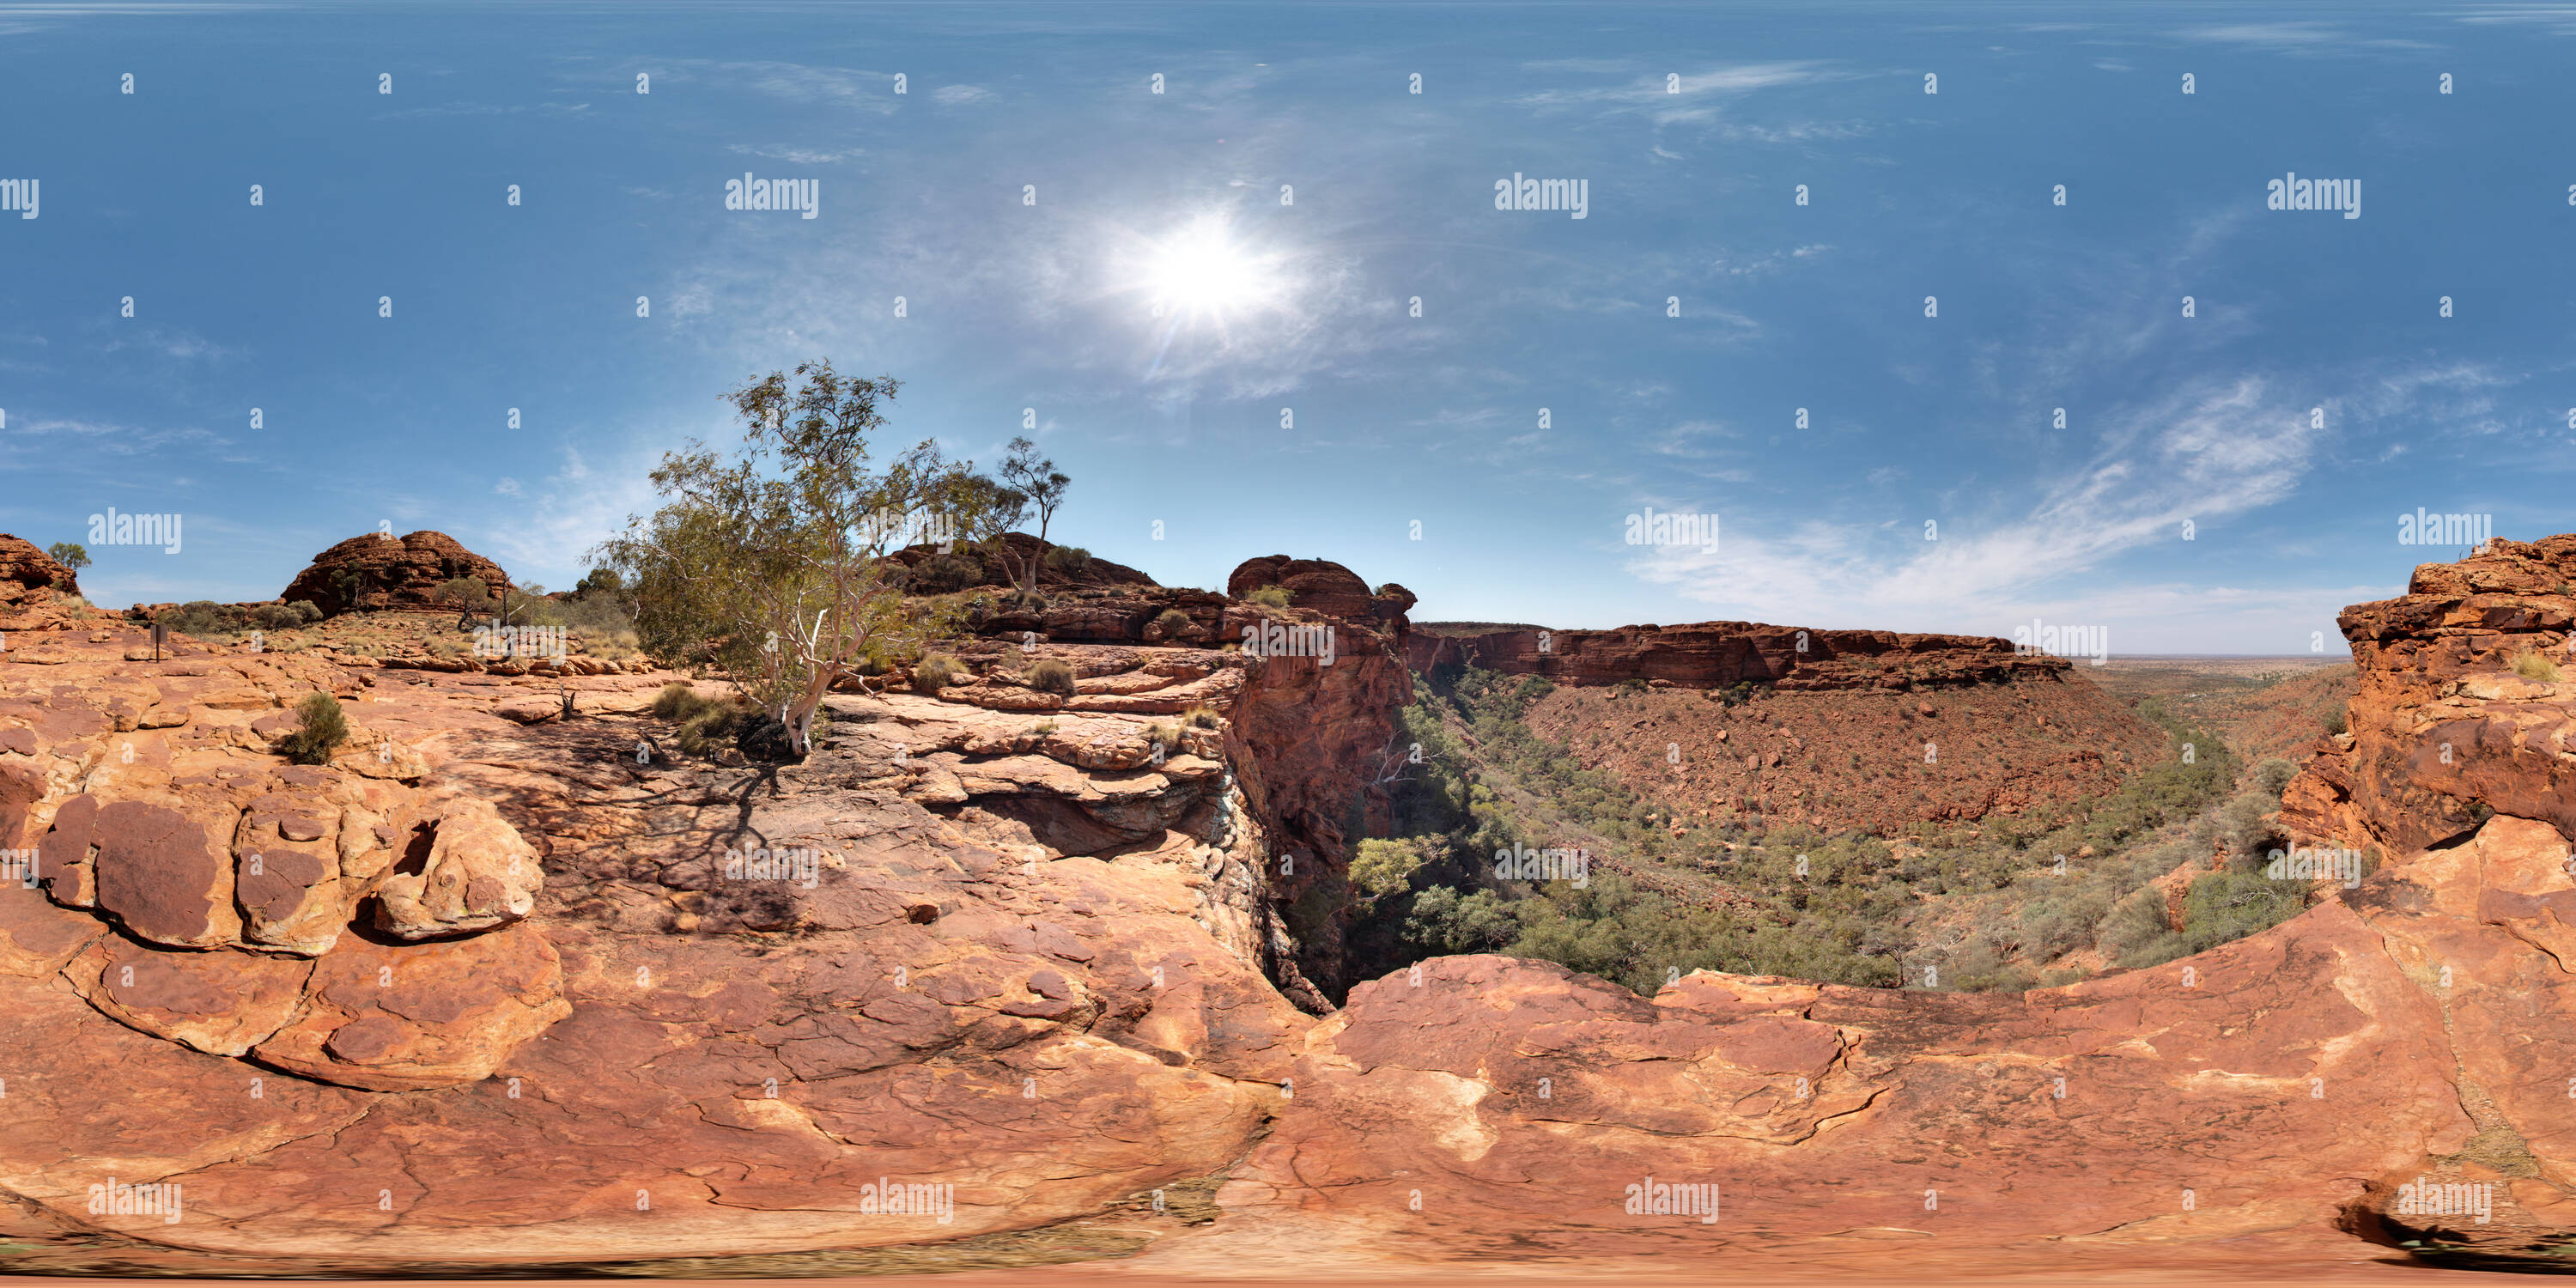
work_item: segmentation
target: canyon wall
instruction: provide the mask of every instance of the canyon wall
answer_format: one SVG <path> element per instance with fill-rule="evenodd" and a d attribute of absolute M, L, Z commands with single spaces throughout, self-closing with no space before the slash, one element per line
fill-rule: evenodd
<path fill-rule="evenodd" d="M 2070 664 L 2054 657 L 2016 654 L 2012 643 L 1998 638 L 1856 630 L 1813 630 L 1745 622 L 1708 622 L 1683 625 L 1637 625 L 1599 631 L 1514 630 L 1453 636 L 1416 629 L 1406 640 L 1406 662 L 1417 671 L 1452 665 L 1539 676 L 1564 684 L 1597 685 L 1633 680 L 1687 687 L 1722 688 L 1741 683 L 1766 684 L 1782 690 L 1905 689 L 1979 683 L 2064 671 Z"/>

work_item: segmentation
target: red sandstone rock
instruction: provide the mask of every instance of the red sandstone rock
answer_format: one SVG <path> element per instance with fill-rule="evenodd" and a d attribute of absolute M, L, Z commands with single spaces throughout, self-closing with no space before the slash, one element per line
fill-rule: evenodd
<path fill-rule="evenodd" d="M 281 594 L 281 601 L 310 600 L 328 616 L 356 610 L 433 606 L 433 593 L 440 584 L 458 578 L 477 577 L 496 595 L 512 584 L 500 566 L 470 551 L 446 534 L 421 530 L 398 538 L 375 534 L 349 538 L 318 554 Z"/>
<path fill-rule="evenodd" d="M 488 1076 L 512 1050 L 568 1014 L 557 953 L 540 933 L 514 929 L 457 940 L 393 948 L 349 941 L 314 964 L 303 1008 L 293 1022 L 258 1044 L 261 1061 L 324 1081 L 375 1091 L 411 1090 L 472 1082 Z"/>
<path fill-rule="evenodd" d="M 1445 635 L 1416 628 L 1405 643 L 1408 666 L 1425 673 L 1435 666 L 1463 665 L 1581 685 L 1660 680 L 1697 688 L 1726 687 L 1739 683 L 1767 684 L 1783 690 L 1876 688 L 1900 690 L 1995 681 L 2067 670 L 2071 664 L 2059 658 L 2016 654 L 2013 643 L 1997 638 L 1870 631 L 1828 631 L 1740 622 L 1708 622 L 1674 626 L 1630 626 L 1604 631 L 1511 630 L 1469 635 Z"/>
<path fill-rule="evenodd" d="M 2406 597 L 2350 607 L 2337 619 L 2354 652 L 2360 687 L 2348 707 L 2349 733 L 2320 743 L 2300 777 L 2285 791 L 2282 818 L 2302 838 L 2411 850 L 2465 834 L 2477 826 L 2480 809 L 2546 821 L 2576 836 L 2576 720 L 2569 707 L 2576 690 L 2576 654 L 2569 650 L 2576 623 L 2576 535 L 2560 535 L 2534 543 L 2494 540 L 2458 563 L 2418 566 Z M 2515 657 L 2527 653 L 2555 663 L 2563 677 L 2554 683 L 2523 679 L 2512 670 Z"/>
<path fill-rule="evenodd" d="M 80 594 L 75 572 L 52 557 L 33 543 L 9 534 L 0 534 L 0 605 L 13 605 L 42 599 L 52 592 L 75 595 Z"/>

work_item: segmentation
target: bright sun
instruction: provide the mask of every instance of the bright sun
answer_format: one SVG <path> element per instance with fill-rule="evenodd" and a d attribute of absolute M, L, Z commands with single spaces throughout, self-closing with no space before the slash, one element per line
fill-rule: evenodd
<path fill-rule="evenodd" d="M 1285 286 L 1274 257 L 1261 255 L 1234 241 L 1221 218 L 1205 217 L 1144 250 L 1137 286 L 1157 316 L 1177 321 L 1202 316 L 1219 321 L 1274 304 Z"/>

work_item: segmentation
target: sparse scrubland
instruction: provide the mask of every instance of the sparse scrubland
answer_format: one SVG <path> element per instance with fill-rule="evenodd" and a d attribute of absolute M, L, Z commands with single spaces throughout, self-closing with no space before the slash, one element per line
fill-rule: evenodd
<path fill-rule="evenodd" d="M 2169 741 L 2168 751 L 2104 795 L 1965 822 L 1919 823 L 1881 833 L 1764 825 L 1758 816 L 1676 838 L 1663 808 L 1531 730 L 1524 716 L 1554 688 L 1546 680 L 1469 670 L 1445 685 L 1418 678 L 1400 738 L 1423 745 L 1424 758 L 1396 789 L 1393 835 L 1362 841 L 1352 866 L 1354 976 L 1368 977 L 1429 955 L 1489 951 L 1553 960 L 1649 993 L 1675 974 L 1702 968 L 1872 986 L 2012 990 L 2162 962 L 2271 926 L 2305 906 L 2303 885 L 2264 878 L 2260 864 L 2277 841 L 2269 821 L 2291 767 L 2277 758 L 2248 769 L 2215 736 L 2183 724 L 2155 699 L 2138 709 Z M 1588 882 L 1495 879 L 1496 850 L 1587 848 Z M 2180 930 L 2171 928 L 2161 877 L 2215 860 L 2222 866 L 2189 874 Z"/>

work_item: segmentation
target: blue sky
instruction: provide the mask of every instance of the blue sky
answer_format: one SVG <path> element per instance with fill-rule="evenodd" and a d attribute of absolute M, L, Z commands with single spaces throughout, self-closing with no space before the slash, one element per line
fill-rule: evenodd
<path fill-rule="evenodd" d="M 2302 653 L 2343 604 L 2399 593 L 2413 564 L 2458 552 L 2399 543 L 2400 512 L 2481 513 L 2515 539 L 2576 529 L 2571 312 L 2576 9 L 2033 5 L 538 5 L 0 5 L 0 177 L 41 181 L 38 219 L 0 212 L 0 529 L 49 545 L 105 510 L 185 515 L 183 551 L 96 547 L 83 583 L 97 602 L 270 598 L 321 548 L 377 526 L 442 529 L 529 581 L 570 585 L 590 545 L 652 502 L 646 470 L 689 436 L 733 442 L 721 391 L 809 356 L 906 382 L 890 436 L 989 461 L 1023 423 L 1076 482 L 1054 535 L 1177 584 L 1214 585 L 1253 555 L 1327 557 L 1421 595 L 1417 617 L 1597 626 L 1720 618 L 2004 635 L 2030 620 L 2107 626 L 2114 652 Z M 2361 181 L 2362 217 L 2266 209 L 2266 181 L 2288 173 Z M 1719 516 L 1718 548 L 1626 545 L 1624 519 L 1647 509 Z M 726 179 L 816 180 L 818 217 L 724 209 Z M 1583 179 L 1586 214 L 1494 209 L 1497 178 Z"/>

